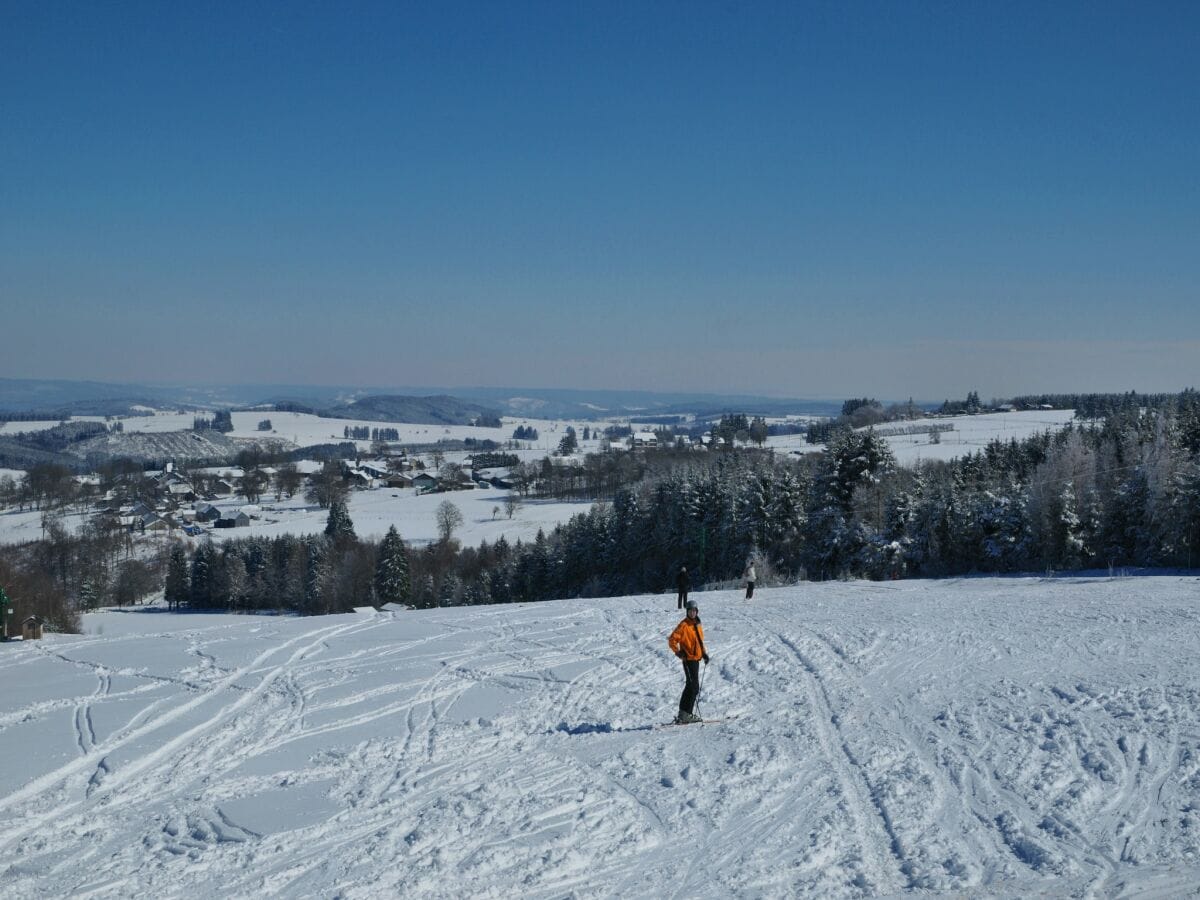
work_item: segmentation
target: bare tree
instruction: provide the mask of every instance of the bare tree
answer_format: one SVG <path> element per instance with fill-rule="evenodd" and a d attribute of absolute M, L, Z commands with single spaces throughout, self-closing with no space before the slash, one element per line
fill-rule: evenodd
<path fill-rule="evenodd" d="M 257 503 L 268 482 L 267 476 L 260 469 L 254 468 L 245 471 L 238 483 L 239 492 L 244 496 L 249 503 Z"/>
<path fill-rule="evenodd" d="M 281 499 L 284 494 L 291 499 L 302 484 L 302 477 L 294 462 L 285 462 L 278 467 L 274 477 L 274 483 L 277 500 Z"/>
<path fill-rule="evenodd" d="M 342 476 L 339 462 L 335 460 L 326 460 L 320 472 L 313 473 L 310 477 L 310 485 L 304 497 L 311 503 L 316 503 L 322 508 L 328 508 L 334 500 L 344 499 L 349 492 L 349 488 Z"/>
<path fill-rule="evenodd" d="M 464 522 L 464 517 L 456 505 L 447 500 L 442 502 L 437 508 L 436 513 L 437 526 L 442 543 L 449 543 L 455 529 L 461 526 Z"/>

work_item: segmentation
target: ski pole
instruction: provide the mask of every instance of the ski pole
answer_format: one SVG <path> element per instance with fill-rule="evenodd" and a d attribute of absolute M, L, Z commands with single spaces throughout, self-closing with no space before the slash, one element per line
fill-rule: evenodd
<path fill-rule="evenodd" d="M 697 690 L 696 706 L 698 710 L 700 705 L 700 700 L 702 696 L 702 691 L 705 672 L 707 665 L 702 665 L 701 668 L 699 683 Z"/>

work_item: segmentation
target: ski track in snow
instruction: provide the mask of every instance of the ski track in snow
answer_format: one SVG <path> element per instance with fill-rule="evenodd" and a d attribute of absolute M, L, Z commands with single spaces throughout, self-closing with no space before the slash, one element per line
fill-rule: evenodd
<path fill-rule="evenodd" d="M 698 593 L 713 663 L 704 668 L 703 713 L 728 719 L 701 726 L 658 728 L 673 715 L 683 678 L 665 640 L 679 617 L 671 595 L 322 618 L 156 617 L 148 632 L 120 632 L 129 615 L 99 614 L 108 636 L 55 636 L 0 652 L 0 675 L 11 688 L 0 708 L 0 752 L 35 754 L 0 799 L 0 892 L 6 897 L 198 896 L 851 897 L 939 894 L 981 896 L 1177 896 L 1200 886 L 1200 581 L 1167 576 L 1138 579 L 959 579 L 940 582 L 836 583 L 761 590 L 748 603 L 736 591 Z"/>

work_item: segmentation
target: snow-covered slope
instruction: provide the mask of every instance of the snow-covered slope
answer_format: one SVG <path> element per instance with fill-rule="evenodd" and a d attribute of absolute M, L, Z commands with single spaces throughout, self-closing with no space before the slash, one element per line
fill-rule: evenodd
<path fill-rule="evenodd" d="M 0 892 L 3 896 L 684 897 L 874 896 L 929 891 L 981 896 L 1174 895 L 1200 884 L 1200 579 L 1164 576 L 1141 578 L 1009 579 L 815 584 L 761 591 L 750 604 L 731 592 L 697 594 L 714 662 L 707 670 L 701 709 L 724 724 L 660 728 L 672 715 L 682 680 L 664 639 L 678 619 L 673 597 L 660 596 L 305 619 L 112 611 L 87 617 L 89 634 L 0 646 L 0 750 L 5 776 L 0 802 Z"/>
<path fill-rule="evenodd" d="M 883 434 L 900 464 L 914 466 L 929 460 L 950 460 L 981 451 L 993 440 L 1024 440 L 1036 434 L 1048 431 L 1057 432 L 1074 419 L 1074 410 L 1036 410 L 922 419 L 878 425 L 877 432 Z M 822 446 L 807 445 L 804 434 L 768 438 L 767 444 L 779 452 L 808 453 L 818 451 Z M 899 429 L 936 426 L 953 428 L 940 435 L 935 444 L 930 434 L 888 434 Z"/>

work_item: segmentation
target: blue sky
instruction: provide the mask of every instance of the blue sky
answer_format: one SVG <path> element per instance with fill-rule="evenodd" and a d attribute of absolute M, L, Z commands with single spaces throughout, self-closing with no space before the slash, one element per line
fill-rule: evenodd
<path fill-rule="evenodd" d="M 0 376 L 124 380 L 596 387 L 938 399 L 977 390 L 985 397 L 1044 390 L 1173 390 L 1200 383 L 1200 8 L 1196 3 L 441 3 L 121 4 L 6 2 L 0 13 Z"/>

